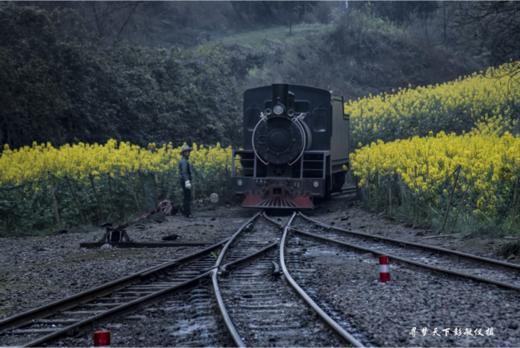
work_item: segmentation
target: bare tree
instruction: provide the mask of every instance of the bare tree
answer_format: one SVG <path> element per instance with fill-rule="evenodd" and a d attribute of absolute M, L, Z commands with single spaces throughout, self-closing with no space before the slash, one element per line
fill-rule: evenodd
<path fill-rule="evenodd" d="M 128 25 L 140 4 L 139 2 L 98 2 L 95 1 L 82 4 L 87 13 L 90 12 L 92 22 L 96 32 L 95 36 L 99 43 L 115 44 L 121 40 L 123 32 Z"/>
<path fill-rule="evenodd" d="M 502 1 L 500 2 L 478 2 L 462 3 L 456 8 L 453 24 L 460 29 L 464 30 L 481 44 L 481 49 L 488 51 L 484 53 L 489 55 L 491 64 L 496 64 L 511 60 L 515 60 L 520 58 L 520 2 L 510 1 Z"/>

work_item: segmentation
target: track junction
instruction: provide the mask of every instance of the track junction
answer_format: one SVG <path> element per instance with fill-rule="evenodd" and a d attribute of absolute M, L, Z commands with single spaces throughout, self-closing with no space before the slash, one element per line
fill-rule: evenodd
<path fill-rule="evenodd" d="M 53 345 L 90 345 L 84 333 L 112 321 L 120 320 L 162 303 L 167 303 L 173 310 L 187 312 L 184 320 L 199 328 L 204 334 L 195 335 L 180 324 L 165 345 L 308 346 L 366 346 L 381 345 L 381 341 L 359 317 L 364 315 L 359 310 L 335 303 L 330 297 L 348 297 L 347 292 L 337 291 L 324 295 L 320 276 L 319 256 L 329 253 L 363 263 L 372 262 L 375 275 L 377 271 L 374 256 L 388 255 L 397 269 L 406 268 L 406 272 L 417 272 L 419 278 L 425 275 L 437 282 L 449 282 L 480 291 L 484 287 L 495 293 L 517 296 L 520 289 L 519 265 L 423 244 L 387 238 L 335 227 L 299 213 L 293 213 L 290 217 L 274 218 L 260 212 L 247 220 L 229 237 L 184 257 L 155 266 L 38 308 L 0 320 L 0 344 L 32 346 Z M 349 278 L 347 267 L 343 277 Z M 198 310 L 186 306 L 187 301 Z M 133 342 L 130 338 L 123 343 Z"/>

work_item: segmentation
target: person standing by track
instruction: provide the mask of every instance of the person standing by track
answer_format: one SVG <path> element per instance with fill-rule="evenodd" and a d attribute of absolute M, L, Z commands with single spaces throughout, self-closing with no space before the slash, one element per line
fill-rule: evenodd
<path fill-rule="evenodd" d="M 192 175 L 191 177 L 192 169 L 190 162 L 189 164 L 189 159 L 192 148 L 188 145 L 184 144 L 181 149 L 181 159 L 179 162 L 179 174 L 181 187 L 183 191 L 183 207 L 182 212 L 184 216 L 188 217 L 192 217 L 191 210 L 192 188 Z"/>

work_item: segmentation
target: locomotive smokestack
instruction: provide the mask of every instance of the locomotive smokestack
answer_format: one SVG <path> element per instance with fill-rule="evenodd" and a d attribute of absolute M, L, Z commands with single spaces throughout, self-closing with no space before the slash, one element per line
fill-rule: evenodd
<path fill-rule="evenodd" d="M 272 87 L 272 94 L 273 92 L 272 100 L 273 109 L 276 104 L 282 104 L 285 110 L 286 110 L 288 103 L 288 94 L 289 90 L 287 84 L 273 84 Z"/>

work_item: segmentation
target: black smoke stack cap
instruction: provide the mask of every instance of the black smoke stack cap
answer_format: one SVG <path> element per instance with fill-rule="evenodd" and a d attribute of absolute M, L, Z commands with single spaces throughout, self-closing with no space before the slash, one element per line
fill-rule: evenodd
<path fill-rule="evenodd" d="M 273 84 L 272 87 L 273 96 L 272 98 L 272 102 L 273 108 L 277 103 L 281 103 L 283 104 L 285 108 L 287 108 L 288 102 L 288 94 L 289 90 L 287 84 Z"/>

